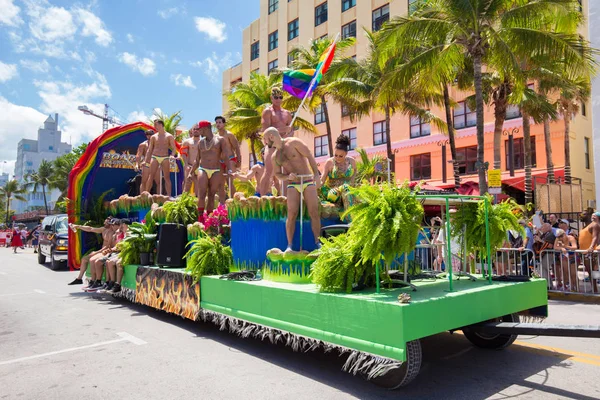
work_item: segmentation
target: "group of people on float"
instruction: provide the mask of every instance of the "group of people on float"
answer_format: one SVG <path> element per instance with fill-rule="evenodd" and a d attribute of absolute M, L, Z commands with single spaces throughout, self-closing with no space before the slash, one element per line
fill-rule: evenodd
<path fill-rule="evenodd" d="M 90 272 L 90 280 L 88 284 L 81 289 L 87 292 L 94 292 L 115 294 L 121 291 L 121 283 L 123 275 L 123 266 L 120 254 L 121 249 L 118 245 L 128 234 L 128 225 L 132 222 L 128 219 L 119 219 L 107 216 L 102 227 L 95 227 L 71 224 L 70 227 L 73 231 L 79 230 L 90 233 L 102 234 L 102 244 L 100 249 L 87 254 L 82 258 L 78 277 L 68 284 L 73 285 L 83 284 L 83 277 L 89 264 Z M 104 275 L 104 283 L 102 280 Z"/>

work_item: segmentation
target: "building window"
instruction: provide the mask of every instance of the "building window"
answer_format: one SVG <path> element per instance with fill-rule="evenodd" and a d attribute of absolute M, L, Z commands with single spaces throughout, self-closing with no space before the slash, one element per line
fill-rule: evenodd
<path fill-rule="evenodd" d="M 52 151 L 53 151 L 53 146 L 49 146 L 49 150 Z"/>
<path fill-rule="evenodd" d="M 260 70 L 260 68 L 257 68 L 253 70 L 252 69 L 251 74 L 259 74 Z"/>
<path fill-rule="evenodd" d="M 31 161 L 27 161 L 26 164 L 28 167 L 32 167 L 33 166 L 33 162 Z"/>
<path fill-rule="evenodd" d="M 584 154 L 585 168 L 587 169 L 591 169 L 590 152 L 590 138 L 586 137 L 584 137 Z"/>
<path fill-rule="evenodd" d="M 318 26 L 327 21 L 327 15 L 328 17 L 327 8 L 327 2 L 324 2 L 316 7 L 315 10 L 315 26 Z"/>
<path fill-rule="evenodd" d="M 472 174 L 476 173 L 477 151 L 477 146 L 466 147 L 457 149 L 457 160 L 459 167 L 459 174 L 463 175 L 468 174 Z"/>
<path fill-rule="evenodd" d="M 291 52 L 289 53 L 288 53 L 287 57 L 287 61 L 288 67 L 294 62 L 295 58 L 293 53 Z"/>
<path fill-rule="evenodd" d="M 278 59 L 276 59 L 274 60 L 269 62 L 268 65 L 268 74 L 270 74 L 272 70 L 277 69 L 278 67 Z"/>
<path fill-rule="evenodd" d="M 410 121 L 410 138 L 416 138 L 425 136 L 429 136 L 431 132 L 431 128 L 429 123 L 424 123 L 419 116 L 411 116 Z"/>
<path fill-rule="evenodd" d="M 326 121 L 325 110 L 325 108 L 323 104 L 321 104 L 316 108 L 314 116 L 315 125 L 318 124 L 322 123 Z"/>
<path fill-rule="evenodd" d="M 357 132 L 356 128 L 349 128 L 351 129 L 343 130 L 341 133 L 346 136 L 350 138 L 350 145 L 349 150 L 352 150 L 356 149 L 357 145 Z"/>
<path fill-rule="evenodd" d="M 342 0 L 342 12 L 344 12 L 351 8 L 352 8 L 356 6 L 356 0 Z"/>
<path fill-rule="evenodd" d="M 269 34 L 268 41 L 268 51 L 271 51 L 277 48 L 278 46 L 278 32 L 277 30 Z"/>
<path fill-rule="evenodd" d="M 587 103 L 583 102 L 581 104 L 581 112 L 582 116 L 586 116 L 587 112 L 586 108 L 586 104 Z"/>
<path fill-rule="evenodd" d="M 518 105 L 510 104 L 507 106 L 505 119 L 508 120 L 518 118 L 522 116 L 521 113 L 520 109 Z"/>
<path fill-rule="evenodd" d="M 465 101 L 461 101 L 463 102 L 458 102 L 454 109 L 454 128 L 457 129 L 474 126 L 476 125 L 476 111 L 471 111 Z"/>
<path fill-rule="evenodd" d="M 346 39 L 347 38 L 352 37 L 356 38 L 356 20 L 342 26 L 342 39 Z"/>
<path fill-rule="evenodd" d="M 380 122 L 375 122 L 373 125 L 373 141 L 374 145 L 378 145 L 382 144 L 387 143 L 386 132 L 386 121 L 378 121 Z"/>
<path fill-rule="evenodd" d="M 259 58 L 259 41 L 254 42 L 256 43 L 251 44 L 251 61 L 256 59 Z"/>
<path fill-rule="evenodd" d="M 523 138 L 514 138 L 513 141 L 513 151 L 514 169 L 525 169 L 525 152 Z M 533 136 L 529 139 L 531 139 L 531 166 L 534 167 L 536 166 L 536 152 L 535 137 Z M 506 156 L 505 160 L 506 170 L 510 170 L 509 149 L 509 142 L 507 139 L 505 142 L 505 154 Z"/>
<path fill-rule="evenodd" d="M 29 144 L 24 144 L 23 146 L 23 150 L 28 151 L 30 148 Z"/>
<path fill-rule="evenodd" d="M 299 19 L 296 19 L 288 23 L 288 41 L 293 39 L 296 38 L 299 34 Z"/>
<path fill-rule="evenodd" d="M 421 4 L 421 0 L 408 0 L 408 11 L 409 15 L 413 13 L 418 9 Z"/>
<path fill-rule="evenodd" d="M 328 139 L 327 135 L 322 135 L 324 136 L 319 136 L 314 138 L 314 151 L 315 157 L 326 156 L 328 155 Z"/>
<path fill-rule="evenodd" d="M 350 115 L 350 111 L 348 106 L 344 104 L 342 104 L 341 107 L 341 115 L 342 117 L 346 117 Z"/>
<path fill-rule="evenodd" d="M 372 12 L 372 31 L 376 31 L 380 30 L 383 24 L 389 20 L 389 4 L 387 4 L 377 9 Z"/>
<path fill-rule="evenodd" d="M 269 4 L 268 13 L 270 14 L 274 12 L 278 9 L 279 0 L 269 0 Z"/>
<path fill-rule="evenodd" d="M 415 181 L 418 180 L 431 179 L 431 157 L 430 153 L 416 155 L 410 156 L 411 173 L 411 180 Z"/>

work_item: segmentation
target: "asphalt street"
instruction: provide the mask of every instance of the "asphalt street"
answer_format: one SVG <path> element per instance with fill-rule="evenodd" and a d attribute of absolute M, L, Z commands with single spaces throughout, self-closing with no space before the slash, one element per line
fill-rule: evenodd
<path fill-rule="evenodd" d="M 475 348 L 460 334 L 442 334 L 422 340 L 424 360 L 420 375 L 410 386 L 396 391 L 383 390 L 359 378 L 342 372 L 344 357 L 320 352 L 296 353 L 290 349 L 253 339 L 241 339 L 210 324 L 194 322 L 107 296 L 86 294 L 77 286 L 66 286 L 76 276 L 75 272 L 50 270 L 48 266 L 39 265 L 30 248 L 13 255 L 11 249 L 0 248 L 0 399 L 288 399 L 508 399 L 600 399 L 600 339 L 522 337 L 506 350 L 492 351 Z M 600 306 L 562 302 L 551 302 L 548 323 L 600 324 Z"/>

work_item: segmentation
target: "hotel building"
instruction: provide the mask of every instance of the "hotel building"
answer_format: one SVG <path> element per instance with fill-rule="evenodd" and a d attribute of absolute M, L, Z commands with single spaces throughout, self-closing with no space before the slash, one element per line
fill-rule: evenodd
<path fill-rule="evenodd" d="M 368 43 L 362 29 L 377 30 L 390 18 L 407 14 L 410 8 L 417 0 L 287 0 L 260 0 L 260 17 L 243 30 L 242 62 L 223 72 L 223 93 L 231 89 L 236 83 L 249 80 L 251 72 L 267 73 L 274 68 L 284 69 L 288 66 L 289 53 L 296 46 L 308 46 L 312 38 L 334 37 L 339 33 L 344 37 L 356 37 L 356 44 L 345 51 L 345 56 L 356 56 L 359 60 L 367 55 Z M 443 167 L 442 159 L 451 160 L 449 146 L 444 146 L 448 138 L 436 128 L 408 115 L 394 114 L 390 121 L 392 149 L 395 153 L 396 180 L 426 181 L 430 184 L 441 187 L 453 187 L 453 173 L 451 163 Z M 581 179 L 583 208 L 590 206 L 595 207 L 595 194 L 591 110 L 589 104 L 580 104 L 580 110 L 571 123 L 570 139 L 572 177 Z M 518 197 L 524 189 L 524 155 L 522 119 L 517 106 L 510 106 L 503 129 L 501 166 L 503 190 Z M 364 148 L 368 153 L 385 155 L 385 117 L 375 112 L 359 121 L 352 122 L 349 117 L 343 115 L 341 106 L 331 101 L 327 103 L 333 140 L 342 132 L 352 138 L 352 147 Z M 478 182 L 475 168 L 476 156 L 476 114 L 463 102 L 470 93 L 462 93 L 452 87 L 451 96 L 458 104 L 453 110 L 457 152 L 462 182 Z M 313 115 L 303 110 L 300 116 L 314 123 L 319 131 L 319 135 L 298 134 L 313 151 L 318 163 L 322 165 L 329 156 L 324 114 L 318 111 Z M 533 175 L 535 181 L 543 181 L 546 174 L 546 159 L 543 130 L 543 125 L 531 124 Z M 551 123 L 551 137 L 556 177 L 564 176 L 564 124 L 562 120 Z M 493 132 L 494 124 L 493 107 L 485 105 L 485 160 L 493 166 Z M 509 133 L 513 135 L 514 176 L 510 176 L 508 154 Z M 244 166 L 249 167 L 248 149 L 243 147 Z M 587 17 L 589 0 L 582 0 L 582 11 Z M 444 110 L 432 108 L 432 112 L 445 120 Z M 589 37 L 587 21 L 580 31 L 585 38 Z M 224 96 L 222 110 L 227 111 L 228 105 Z"/>

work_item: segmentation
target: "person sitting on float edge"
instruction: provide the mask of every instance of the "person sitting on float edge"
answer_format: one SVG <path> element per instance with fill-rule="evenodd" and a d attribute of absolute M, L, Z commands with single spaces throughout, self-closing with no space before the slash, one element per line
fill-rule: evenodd
<path fill-rule="evenodd" d="M 317 189 L 320 184 L 320 178 L 317 164 L 309 149 L 303 141 L 295 137 L 282 138 L 277 128 L 268 128 L 264 133 L 264 139 L 271 147 L 275 149 L 272 159 L 273 164 L 277 169 L 282 168 L 282 173 L 275 173 L 279 180 L 287 181 L 287 209 L 286 232 L 288 243 L 287 251 L 291 250 L 300 203 L 300 194 L 302 193 L 306 204 L 316 245 L 320 247 L 319 239 L 321 232 L 321 225 Z M 303 179 L 298 176 L 309 176 Z"/>
<path fill-rule="evenodd" d="M 109 246 L 112 239 L 111 222 L 113 218 L 110 216 L 105 219 L 103 227 L 96 228 L 89 226 L 70 224 L 70 228 L 74 231 L 79 230 L 90 233 L 97 233 L 102 235 L 102 246 L 99 250 L 90 252 L 82 257 L 78 277 L 67 285 L 74 285 L 83 284 L 83 276 L 85 273 L 91 258 L 99 254 L 101 254 L 102 250 Z M 96 278 L 94 269 L 90 269 L 91 275 L 90 286 L 94 283 Z"/>
<path fill-rule="evenodd" d="M 321 193 L 324 199 L 332 203 L 342 202 L 345 209 L 352 204 L 347 196 L 350 185 L 354 187 L 356 171 L 356 161 L 347 155 L 350 148 L 351 142 L 348 136 L 341 134 L 336 140 L 336 145 L 334 151 L 334 156 L 330 158 L 326 161 L 321 179 Z"/>
<path fill-rule="evenodd" d="M 111 220 L 110 227 L 111 239 L 108 245 L 97 254 L 90 259 L 90 263 L 91 271 L 96 278 L 95 283 L 87 288 L 83 288 L 84 291 L 89 292 L 95 292 L 102 289 L 106 289 L 105 287 L 109 278 L 107 273 L 105 283 L 102 282 L 102 277 L 104 273 L 104 267 L 106 259 L 111 255 L 116 244 L 119 238 L 119 234 L 121 222 L 120 220 L 115 218 Z"/>

